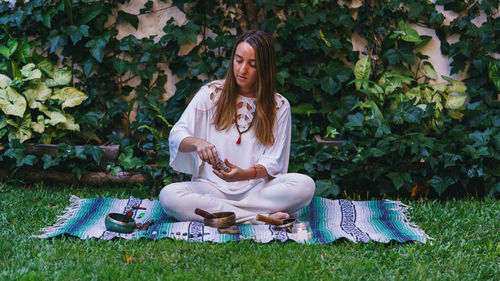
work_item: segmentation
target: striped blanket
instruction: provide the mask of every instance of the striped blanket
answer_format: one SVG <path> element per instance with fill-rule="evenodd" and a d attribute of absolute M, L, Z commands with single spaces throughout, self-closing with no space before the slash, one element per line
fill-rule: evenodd
<path fill-rule="evenodd" d="M 215 242 L 222 242 L 252 239 L 258 242 L 266 243 L 275 240 L 284 241 L 291 240 L 303 243 L 330 243 L 341 238 L 345 238 L 355 242 L 365 242 L 374 241 L 387 243 L 393 240 L 398 242 L 417 241 L 425 244 L 431 238 L 414 224 L 410 222 L 406 212 L 409 207 L 397 201 L 382 200 L 378 201 L 363 201 L 331 200 L 314 196 L 312 204 L 291 215 L 300 222 L 309 222 L 310 227 L 305 230 L 289 232 L 267 225 L 255 225 L 245 224 L 237 225 L 240 231 L 239 235 L 220 234 L 217 229 L 207 226 L 200 222 L 190 221 L 179 222 L 165 214 L 158 200 L 144 200 L 131 197 L 127 199 L 99 198 L 81 199 L 73 195 L 70 199 L 70 204 L 54 225 L 40 230 L 41 234 L 32 237 L 47 238 L 65 234 L 77 237 L 81 239 L 94 238 L 109 240 L 115 238 L 135 239 L 142 238 L 156 239 L 165 238 L 181 239 L 196 242 L 210 241 Z M 105 219 L 108 213 L 124 213 L 133 209 L 133 216 L 137 223 L 144 223 L 154 219 L 154 223 L 145 231 L 136 230 L 130 234 L 123 234 L 107 231 L 105 225 Z M 132 206 L 139 206 L 146 209 L 131 208 Z"/>

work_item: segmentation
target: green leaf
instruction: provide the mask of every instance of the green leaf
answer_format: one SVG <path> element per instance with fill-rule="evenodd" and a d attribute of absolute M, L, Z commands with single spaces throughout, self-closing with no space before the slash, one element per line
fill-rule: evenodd
<path fill-rule="evenodd" d="M 384 116 L 383 115 L 381 111 L 375 102 L 371 101 L 370 102 L 371 111 L 373 116 L 373 117 L 383 122 L 385 122 Z"/>
<path fill-rule="evenodd" d="M 53 53 L 61 47 L 65 46 L 67 43 L 67 35 L 62 33 L 60 33 L 56 30 L 51 30 L 47 38 L 50 43 L 50 53 Z"/>
<path fill-rule="evenodd" d="M 416 60 L 415 56 L 414 51 L 412 48 L 406 47 L 408 48 L 401 48 L 398 50 L 397 51 L 401 60 L 404 62 L 405 62 L 410 65 L 411 65 L 415 64 L 415 60 Z"/>
<path fill-rule="evenodd" d="M 413 105 L 414 101 L 415 100 L 411 100 L 403 102 L 402 102 L 391 112 L 394 114 L 391 121 L 397 124 L 402 124 L 404 120 L 405 121 L 409 123 L 417 123 L 421 121 L 423 111 L 422 109 Z"/>
<path fill-rule="evenodd" d="M 9 145 L 8 150 L 7 148 L 4 154 L 4 156 L 5 156 L 9 158 L 19 160 L 25 157 L 25 153 L 24 155 L 25 148 L 24 147 L 19 140 L 15 139 L 11 141 L 10 141 L 8 145 Z"/>
<path fill-rule="evenodd" d="M 454 93 L 463 94 L 466 92 L 467 88 L 467 86 L 463 82 L 452 79 L 443 75 L 441 77 L 445 80 L 451 83 L 451 85 L 449 85 L 446 91 L 448 93 Z"/>
<path fill-rule="evenodd" d="M 31 48 L 30 44 L 25 40 L 23 40 L 20 47 L 18 52 L 17 53 L 17 58 L 22 62 L 26 64 L 30 57 Z"/>
<path fill-rule="evenodd" d="M 71 39 L 73 43 L 74 44 L 75 44 L 81 40 L 84 36 L 87 37 L 88 37 L 89 34 L 88 33 L 89 27 L 86 25 L 82 25 L 78 27 L 74 25 L 72 25 L 67 28 L 67 32 Z"/>
<path fill-rule="evenodd" d="M 11 87 L 8 87 L 4 89 L 0 89 L 0 108 L 5 114 L 10 115 L 21 117 L 23 116 L 26 109 L 27 104 L 26 100 L 22 95 L 18 93 Z"/>
<path fill-rule="evenodd" d="M 53 157 L 49 154 L 44 154 L 41 159 L 42 159 L 43 163 L 43 169 L 48 169 L 48 168 L 56 166 L 60 164 L 61 158 L 60 158 L 56 156 Z"/>
<path fill-rule="evenodd" d="M 9 131 L 5 128 L 1 129 L 0 130 L 0 139 L 4 137 L 7 133 Z M 0 143 L 0 151 L 4 149 L 5 147 L 4 145 Z M 2 161 L 3 160 L 1 156 L 1 153 L 0 155 L 0 161 Z"/>
<path fill-rule="evenodd" d="M 19 167 L 26 165 L 33 166 L 37 161 L 37 157 L 34 155 L 26 155 L 25 157 L 21 159 L 17 159 L 16 166 Z"/>
<path fill-rule="evenodd" d="M 411 179 L 410 174 L 406 172 L 404 173 L 391 172 L 386 175 L 392 180 L 394 187 L 395 185 L 396 190 L 399 190 L 404 184 L 405 183 L 411 183 Z"/>
<path fill-rule="evenodd" d="M 58 99 L 62 101 L 63 101 L 62 108 L 63 109 L 67 107 L 73 107 L 79 105 L 85 100 L 89 97 L 88 96 L 82 92 L 73 87 L 64 87 L 63 89 L 57 90 L 51 98 L 52 99 Z"/>
<path fill-rule="evenodd" d="M 44 25 L 50 29 L 51 27 L 51 19 L 53 16 L 53 15 L 57 13 L 56 9 L 54 8 L 52 8 L 47 11 L 45 11 L 42 13 L 41 14 L 41 18 L 39 19 Z"/>
<path fill-rule="evenodd" d="M 12 81 L 8 76 L 1 74 L 0 75 L 0 89 L 4 89 L 10 86 L 10 85 Z"/>
<path fill-rule="evenodd" d="M 1 61 L 0 64 L 0 72 L 7 72 L 8 70 L 8 62 L 6 61 Z"/>
<path fill-rule="evenodd" d="M 65 116 L 64 113 L 59 110 L 55 108 L 50 108 L 46 109 L 43 109 L 42 111 L 45 115 L 49 117 L 49 121 L 48 123 L 53 126 L 54 126 L 60 123 L 66 123 L 67 121 Z"/>
<path fill-rule="evenodd" d="M 79 23 L 82 25 L 85 25 L 91 21 L 99 15 L 100 15 L 103 9 L 103 5 L 104 1 L 100 0 L 102 1 L 97 1 L 92 3 L 90 7 L 86 9 L 83 13 L 83 17 L 81 19 Z"/>
<path fill-rule="evenodd" d="M 498 91 L 500 92 L 500 60 L 494 59 L 492 59 L 489 64 L 488 67 L 488 75 L 490 79 L 494 84 Z"/>
<path fill-rule="evenodd" d="M 362 127 L 364 122 L 364 116 L 360 113 L 359 112 L 353 115 L 350 115 L 347 117 L 348 121 L 345 125 L 345 127 L 349 128 L 356 127 Z"/>
<path fill-rule="evenodd" d="M 178 39 L 179 44 L 183 44 L 188 40 L 194 43 L 197 43 L 197 36 L 201 29 L 201 27 L 196 24 L 195 24 L 193 20 L 190 20 L 188 23 L 181 27 L 184 32 L 184 36 Z"/>
<path fill-rule="evenodd" d="M 396 50 L 392 49 L 389 49 L 384 55 L 387 59 L 390 65 L 393 65 L 399 63 L 400 59 L 401 61 L 399 54 Z"/>
<path fill-rule="evenodd" d="M 42 116 L 44 115 L 39 115 L 37 116 L 37 120 L 36 122 L 32 122 L 32 126 L 31 124 L 33 131 L 34 131 L 40 134 L 41 134 L 45 131 L 45 127 L 46 123 L 45 121 L 46 119 Z"/>
<path fill-rule="evenodd" d="M 119 156 L 118 158 L 119 164 L 125 168 L 126 169 L 131 169 L 139 167 L 140 167 L 145 164 L 144 163 L 143 161 L 136 157 L 134 157 L 133 149 L 129 146 L 127 146 Z"/>
<path fill-rule="evenodd" d="M 86 145 L 84 147 L 86 152 L 90 154 L 95 162 L 96 164 L 100 164 L 103 154 L 104 154 L 102 149 L 96 146 Z"/>
<path fill-rule="evenodd" d="M 33 109 L 37 108 L 38 109 L 42 110 L 43 106 L 43 104 L 39 102 L 45 102 L 50 96 L 52 92 L 52 88 L 51 90 L 45 83 L 39 83 L 32 87 L 28 88 L 27 90 L 23 92 L 23 93 L 26 98 L 28 102 L 28 106 Z"/>
<path fill-rule="evenodd" d="M 331 180 L 329 179 L 323 179 L 315 181 L 316 185 L 315 195 L 319 196 L 323 196 L 326 197 L 330 195 L 336 196 L 340 194 L 340 187 Z"/>
<path fill-rule="evenodd" d="M 150 126 L 146 125 L 142 125 L 138 127 L 139 131 L 141 129 L 146 129 L 150 131 L 153 135 L 156 140 L 161 140 L 163 138 L 162 133 L 158 130 Z"/>
<path fill-rule="evenodd" d="M 64 9 L 69 20 L 70 24 L 72 24 L 74 23 L 73 19 L 72 6 L 71 0 L 64 0 Z"/>
<path fill-rule="evenodd" d="M 296 79 L 292 79 L 292 83 L 302 89 L 307 90 L 307 91 L 312 89 L 314 87 L 315 83 L 316 82 L 312 79 L 302 78 L 298 78 Z"/>
<path fill-rule="evenodd" d="M 362 58 L 355 64 L 354 73 L 356 79 L 369 79 L 371 72 L 371 61 L 369 57 L 370 56 L 365 56 Z"/>
<path fill-rule="evenodd" d="M 37 63 L 36 67 L 41 70 L 49 76 L 49 77 L 54 78 L 54 68 L 53 63 L 49 60 L 45 58 L 38 63 Z"/>
<path fill-rule="evenodd" d="M 22 74 L 17 64 L 14 60 L 11 60 L 12 75 L 13 75 L 15 81 L 16 79 L 22 82 L 23 78 Z"/>
<path fill-rule="evenodd" d="M 83 68 L 85 76 L 89 77 L 92 72 L 93 71 L 96 64 L 94 59 L 90 58 L 89 58 L 84 62 L 83 67 Z"/>
<path fill-rule="evenodd" d="M 16 50 L 18 46 L 18 41 L 15 39 L 9 39 L 7 42 L 7 46 L 0 45 L 0 54 L 4 56 L 7 60 L 8 59 L 13 55 Z"/>
<path fill-rule="evenodd" d="M 434 176 L 432 179 L 427 182 L 427 184 L 431 185 L 438 194 L 440 196 L 448 187 L 449 186 L 455 183 L 455 182 L 452 178 L 448 177 L 446 177 L 442 178 L 438 176 Z"/>
<path fill-rule="evenodd" d="M 421 97 L 421 91 L 419 86 L 412 88 L 405 93 L 404 94 L 408 101 L 409 100 L 415 100 L 414 105 L 420 103 Z"/>
<path fill-rule="evenodd" d="M 128 71 L 129 67 L 129 62 L 120 59 L 115 57 L 115 58 L 112 59 L 113 66 L 116 71 L 121 75 Z"/>
<path fill-rule="evenodd" d="M 341 88 L 341 85 L 334 79 L 330 77 L 326 77 L 321 80 L 321 89 L 328 93 L 328 94 L 333 95 L 338 92 Z"/>
<path fill-rule="evenodd" d="M 454 110 L 459 109 L 463 107 L 465 102 L 467 98 L 467 95 L 450 94 L 446 96 L 446 99 L 445 108 Z"/>
<path fill-rule="evenodd" d="M 0 116 L 0 129 L 2 129 L 8 125 L 8 123 L 6 121 L 6 115 L 2 114 Z M 1 140 L 1 136 L 0 138 Z"/>
<path fill-rule="evenodd" d="M 26 81 L 36 79 L 40 79 L 42 74 L 40 70 L 35 68 L 35 64 L 31 63 L 28 64 L 22 67 L 21 72 L 24 78 L 23 81 Z"/>
<path fill-rule="evenodd" d="M 75 154 L 74 154 L 76 158 L 83 160 L 87 160 L 87 155 L 85 153 L 85 146 L 81 147 L 82 146 L 75 146 L 74 149 Z"/>
<path fill-rule="evenodd" d="M 444 83 L 440 82 L 442 83 L 438 83 L 431 85 L 432 89 L 435 91 L 441 92 L 445 92 L 448 86 Z"/>
<path fill-rule="evenodd" d="M 80 127 L 79 124 L 76 124 L 75 121 L 74 117 L 72 115 L 65 113 L 64 114 L 65 119 L 66 117 L 66 122 L 62 123 L 62 122 L 57 124 L 57 129 L 66 130 L 76 131 L 80 131 Z"/>
<path fill-rule="evenodd" d="M 365 56 L 362 58 L 355 64 L 354 73 L 356 79 L 360 79 L 368 81 L 370 77 L 371 73 L 371 61 L 369 56 Z M 357 89 L 360 89 L 366 83 L 356 82 L 355 84 Z"/>
<path fill-rule="evenodd" d="M 423 74 L 425 76 L 430 79 L 435 80 L 439 77 L 438 76 L 432 64 L 428 62 L 424 62 L 419 70 L 419 72 Z"/>
<path fill-rule="evenodd" d="M 443 14 L 442 14 L 437 11 L 432 11 L 429 19 L 429 23 L 432 25 L 441 26 L 441 25 L 445 18 Z"/>
<path fill-rule="evenodd" d="M 279 83 L 283 86 L 285 82 L 285 80 L 289 77 L 290 77 L 289 73 L 285 70 L 278 72 L 277 75 L 277 79 Z"/>
<path fill-rule="evenodd" d="M 104 56 L 105 47 L 108 41 L 102 38 L 97 38 L 99 39 L 95 39 L 88 41 L 85 45 L 85 47 L 89 48 L 89 50 L 91 54 L 97 61 L 101 63 Z"/>
<path fill-rule="evenodd" d="M 60 69 L 55 69 L 54 72 L 54 78 L 52 79 L 48 79 L 44 82 L 46 83 L 48 87 L 62 86 L 66 85 L 70 83 L 72 78 L 72 72 L 69 70 L 62 68 Z"/>
<path fill-rule="evenodd" d="M 130 24 L 137 30 L 139 22 L 137 15 L 127 13 L 119 9 L 117 18 L 116 23 L 119 24 L 123 22 L 126 22 Z"/>
<path fill-rule="evenodd" d="M 401 39 L 407 42 L 420 42 L 421 40 L 421 39 L 417 31 L 407 26 L 404 21 L 400 21 L 399 23 L 399 27 L 403 30 L 405 34 L 401 36 Z"/>
<path fill-rule="evenodd" d="M 98 124 L 100 119 L 103 117 L 103 113 L 96 107 L 94 107 L 90 110 L 84 115 L 79 118 L 79 123 L 82 124 L 87 124 L 93 127 L 97 127 Z"/>
<path fill-rule="evenodd" d="M 19 126 L 17 126 L 15 131 L 11 131 L 9 134 L 9 140 L 16 139 L 17 139 L 22 143 L 32 137 L 31 123 L 32 123 L 31 119 L 31 115 L 29 113 L 25 115 L 24 116 Z"/>
<path fill-rule="evenodd" d="M 489 192 L 489 196 L 493 197 L 495 193 L 500 193 L 500 182 L 498 182 L 493 186 L 492 186 Z"/>
<path fill-rule="evenodd" d="M 462 40 L 452 45 L 452 47 L 458 49 L 462 55 L 466 56 L 464 57 L 469 57 L 471 53 L 472 49 L 472 44 L 466 41 Z"/>
<path fill-rule="evenodd" d="M 394 93 L 396 90 L 403 87 L 403 82 L 401 79 L 397 79 L 397 78 L 392 77 L 388 79 L 387 80 L 385 87 L 384 93 L 387 95 Z"/>

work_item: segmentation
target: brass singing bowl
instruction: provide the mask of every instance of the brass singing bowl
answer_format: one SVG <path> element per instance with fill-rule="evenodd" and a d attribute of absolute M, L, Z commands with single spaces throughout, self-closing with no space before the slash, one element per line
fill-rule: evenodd
<path fill-rule="evenodd" d="M 284 230 L 288 232 L 291 232 L 293 226 L 297 221 L 296 219 L 292 218 L 288 219 L 285 219 L 281 225 L 276 225 L 272 227 L 277 230 Z"/>
<path fill-rule="evenodd" d="M 218 228 L 222 228 L 231 226 L 236 224 L 236 218 L 235 213 L 231 212 L 218 212 L 213 214 L 218 217 L 214 219 L 210 219 L 204 218 L 204 221 L 205 225 L 212 227 Z"/>
<path fill-rule="evenodd" d="M 135 220 L 132 218 L 125 222 L 122 221 L 122 219 L 125 215 L 124 214 L 114 213 L 109 213 L 105 220 L 105 225 L 107 230 L 109 231 L 128 234 L 128 233 L 132 233 L 135 229 L 136 225 Z"/>

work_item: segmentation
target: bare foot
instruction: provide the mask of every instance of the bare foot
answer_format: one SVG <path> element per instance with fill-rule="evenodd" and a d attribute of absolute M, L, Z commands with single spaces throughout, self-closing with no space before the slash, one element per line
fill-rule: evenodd
<path fill-rule="evenodd" d="M 270 218 L 271 216 L 271 218 L 280 220 L 289 219 L 290 217 L 291 216 L 287 213 L 283 212 L 276 212 L 269 215 Z"/>

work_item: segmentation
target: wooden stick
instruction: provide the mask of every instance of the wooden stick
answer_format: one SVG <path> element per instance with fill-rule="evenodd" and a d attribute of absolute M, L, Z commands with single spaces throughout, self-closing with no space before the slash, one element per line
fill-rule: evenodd
<path fill-rule="evenodd" d="M 258 214 L 256 217 L 257 220 L 260 221 L 273 225 L 278 226 L 283 225 L 283 221 L 281 220 L 276 219 L 269 217 Z"/>
<path fill-rule="evenodd" d="M 217 216 L 213 214 L 199 208 L 196 208 L 194 212 L 198 215 L 204 217 L 202 218 L 211 219 L 217 219 Z"/>

